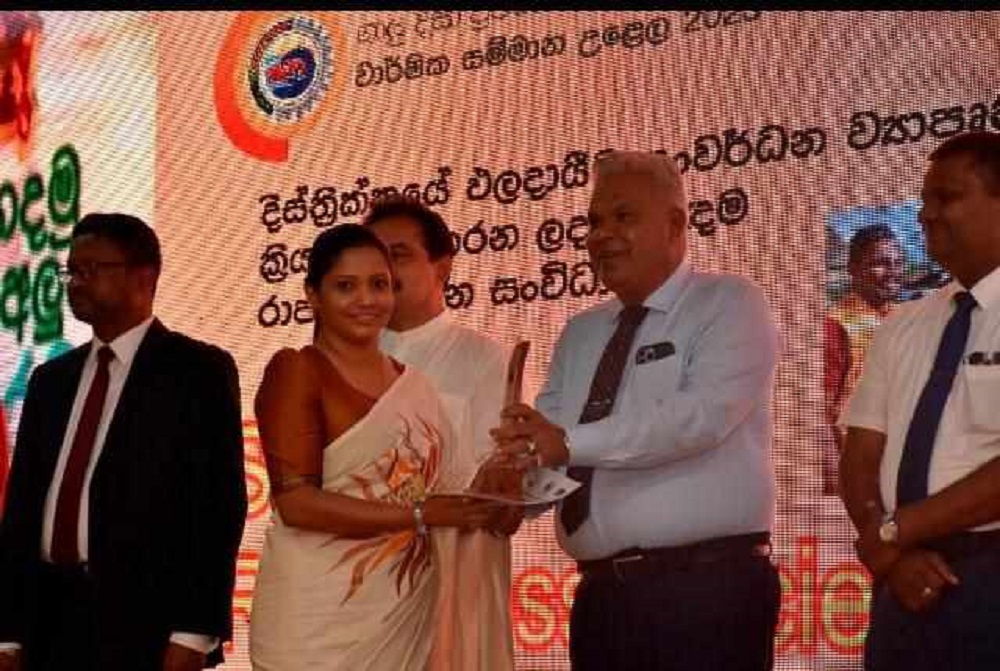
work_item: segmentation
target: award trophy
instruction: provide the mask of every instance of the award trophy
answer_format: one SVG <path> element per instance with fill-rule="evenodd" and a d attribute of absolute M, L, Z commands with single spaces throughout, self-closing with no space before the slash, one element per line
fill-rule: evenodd
<path fill-rule="evenodd" d="M 568 495 L 580 486 L 579 482 L 568 477 L 560 470 L 549 468 L 536 468 L 524 473 L 516 468 L 511 458 L 496 452 L 482 463 L 472 483 L 466 490 L 459 492 L 434 494 L 434 496 L 460 496 L 519 506 L 534 506 L 551 504 Z M 514 348 L 508 365 L 503 408 L 522 400 L 523 371 L 530 346 L 530 341 L 519 341 Z"/>
<path fill-rule="evenodd" d="M 522 488 L 522 476 L 507 457 L 495 453 L 481 465 L 472 483 L 468 489 L 468 493 L 516 504 L 523 503 Z M 514 348 L 508 363 L 503 408 L 522 400 L 523 372 L 531 342 L 522 340 Z"/>

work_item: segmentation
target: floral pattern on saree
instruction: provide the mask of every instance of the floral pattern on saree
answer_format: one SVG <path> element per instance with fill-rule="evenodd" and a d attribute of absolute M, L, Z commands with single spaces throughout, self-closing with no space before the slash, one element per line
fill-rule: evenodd
<path fill-rule="evenodd" d="M 443 437 L 437 427 L 419 417 L 413 419 L 403 416 L 401 420 L 401 428 L 394 447 L 356 473 L 351 475 L 351 484 L 341 489 L 339 493 L 371 501 L 378 501 L 408 507 L 425 496 L 436 484 L 440 473 Z M 411 591 L 431 561 L 430 538 L 417 534 L 413 528 L 364 540 L 355 544 L 343 553 L 333 568 L 353 562 L 350 585 L 340 604 L 351 599 L 363 585 L 365 577 L 387 562 L 392 562 L 389 572 L 396 580 L 397 593 L 402 595 L 404 586 Z"/>

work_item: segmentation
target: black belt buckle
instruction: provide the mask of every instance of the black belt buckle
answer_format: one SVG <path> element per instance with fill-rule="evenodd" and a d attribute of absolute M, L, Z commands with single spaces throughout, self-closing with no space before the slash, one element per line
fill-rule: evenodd
<path fill-rule="evenodd" d="M 622 572 L 622 567 L 626 567 L 635 563 L 643 561 L 647 558 L 642 554 L 636 554 L 610 559 L 613 572 L 620 582 L 625 582 L 625 576 Z"/>

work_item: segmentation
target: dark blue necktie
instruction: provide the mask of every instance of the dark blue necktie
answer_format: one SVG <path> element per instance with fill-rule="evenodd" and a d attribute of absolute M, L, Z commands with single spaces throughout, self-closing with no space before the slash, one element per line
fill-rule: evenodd
<path fill-rule="evenodd" d="M 940 421 L 960 362 L 963 356 L 970 328 L 972 311 L 977 305 L 975 298 L 968 292 L 955 293 L 954 300 L 957 306 L 943 333 L 930 376 L 923 389 L 914 411 L 905 441 L 897 479 L 897 503 L 899 507 L 924 499 L 928 494 L 928 476 L 931 458 Z"/>

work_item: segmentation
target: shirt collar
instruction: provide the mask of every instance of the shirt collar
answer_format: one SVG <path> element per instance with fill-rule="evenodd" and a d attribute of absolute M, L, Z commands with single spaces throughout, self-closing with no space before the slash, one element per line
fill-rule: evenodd
<path fill-rule="evenodd" d="M 872 306 L 859 294 L 852 288 L 843 298 L 841 304 L 845 310 L 858 315 L 871 316 L 880 319 L 885 319 L 891 311 L 898 304 L 890 302 L 885 304 L 882 309 L 877 309 Z"/>
<path fill-rule="evenodd" d="M 126 368 L 130 368 L 131 364 L 140 345 L 155 318 L 151 316 L 144 321 L 120 335 L 109 343 L 105 343 L 95 336 L 93 337 L 90 356 L 96 357 L 96 353 L 103 345 L 108 345 L 114 353 L 116 360 Z"/>
<path fill-rule="evenodd" d="M 388 328 L 384 329 L 382 336 L 385 342 L 393 346 L 403 343 L 412 343 L 436 338 L 452 322 L 447 308 L 439 314 L 423 324 L 405 331 L 396 331 Z"/>
<path fill-rule="evenodd" d="M 981 310 L 992 310 L 1000 307 L 1000 266 L 999 266 L 982 278 L 972 287 L 969 290 L 973 295 Z"/>
<path fill-rule="evenodd" d="M 643 301 L 642 305 L 652 310 L 663 312 L 668 312 L 676 301 L 686 285 L 693 271 L 690 263 L 686 256 L 670 276 L 652 293 Z M 619 299 L 615 299 L 616 303 L 616 315 L 621 314 L 622 305 Z"/>

